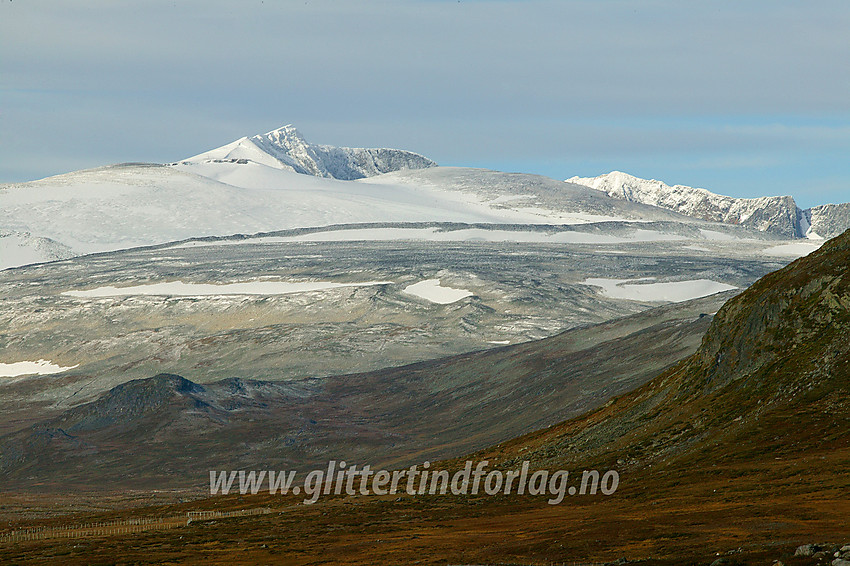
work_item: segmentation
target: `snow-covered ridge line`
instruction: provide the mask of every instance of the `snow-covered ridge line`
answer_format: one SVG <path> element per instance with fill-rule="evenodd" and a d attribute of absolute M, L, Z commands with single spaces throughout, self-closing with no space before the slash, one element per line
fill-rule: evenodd
<path fill-rule="evenodd" d="M 19 232 L 0 228 L 0 269 L 23 266 L 29 264 L 66 259 L 77 255 L 71 248 L 49 238 L 35 236 L 28 232 Z"/>
<path fill-rule="evenodd" d="M 354 180 L 406 169 L 418 169 L 436 166 L 435 162 L 421 155 L 403 150 L 383 148 L 350 148 L 311 144 L 290 124 L 266 133 L 240 139 L 226 145 L 186 159 L 180 163 L 230 162 L 244 164 L 251 162 L 270 167 L 314 176 L 344 180 Z"/>
<path fill-rule="evenodd" d="M 618 171 L 591 178 L 572 177 L 567 182 L 593 188 L 615 198 L 661 207 L 704 220 L 740 225 L 790 238 L 805 238 L 818 239 L 834 237 L 850 227 L 850 204 L 820 206 L 805 210 L 799 208 L 791 196 L 781 196 L 750 198 L 738 198 L 715 194 L 705 189 L 678 185 L 671 186 L 657 180 L 646 180 Z"/>

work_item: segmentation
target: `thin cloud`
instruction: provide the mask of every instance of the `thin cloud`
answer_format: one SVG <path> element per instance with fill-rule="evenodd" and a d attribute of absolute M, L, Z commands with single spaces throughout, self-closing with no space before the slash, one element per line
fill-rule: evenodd
<path fill-rule="evenodd" d="M 665 175 L 663 154 L 678 162 L 682 154 L 702 152 L 709 161 L 725 147 L 754 162 L 767 150 L 772 161 L 788 161 L 792 153 L 818 148 L 829 154 L 845 150 L 850 112 L 850 67 L 844 62 L 850 50 L 850 5 L 842 1 L 803 6 L 797 2 L 549 1 L 467 1 L 265 2 L 183 1 L 126 2 L 45 0 L 0 3 L 0 93 L 3 97 L 0 180 L 20 180 L 58 172 L 71 161 L 87 167 L 116 160 L 171 160 L 288 122 L 296 123 L 310 140 L 328 144 L 401 146 L 449 163 L 536 161 L 549 164 L 547 171 L 571 177 L 578 156 L 586 166 L 635 156 L 661 165 L 658 177 Z M 50 128 L 63 134 L 48 140 L 30 138 Z"/>

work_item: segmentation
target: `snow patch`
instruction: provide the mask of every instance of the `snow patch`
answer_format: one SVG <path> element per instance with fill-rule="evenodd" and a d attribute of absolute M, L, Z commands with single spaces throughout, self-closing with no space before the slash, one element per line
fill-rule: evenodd
<path fill-rule="evenodd" d="M 79 364 L 73 366 L 65 367 L 60 366 L 43 359 L 36 361 L 26 361 L 11 363 L 0 363 L 0 377 L 15 377 L 27 375 L 44 375 L 60 373 L 76 368 Z"/>
<path fill-rule="evenodd" d="M 823 243 L 823 241 L 803 241 L 774 246 L 768 248 L 763 251 L 766 255 L 782 257 L 790 257 L 797 258 L 805 256 L 818 249 Z"/>
<path fill-rule="evenodd" d="M 448 304 L 456 302 L 462 299 L 473 295 L 472 291 L 440 286 L 440 279 L 429 279 L 408 286 L 403 289 L 404 293 L 410 294 L 437 304 Z"/>
<path fill-rule="evenodd" d="M 4 230 L 0 230 L 0 270 L 32 264 L 69 258 L 75 255 L 71 249 L 47 238 L 36 237 L 27 232 L 19 232 Z"/>
<path fill-rule="evenodd" d="M 711 295 L 716 293 L 738 288 L 737 287 L 708 279 L 689 280 L 685 281 L 656 283 L 638 283 L 645 279 L 629 280 L 600 278 L 588 278 L 581 284 L 601 287 L 601 294 L 610 298 L 652 302 L 679 302 Z"/>

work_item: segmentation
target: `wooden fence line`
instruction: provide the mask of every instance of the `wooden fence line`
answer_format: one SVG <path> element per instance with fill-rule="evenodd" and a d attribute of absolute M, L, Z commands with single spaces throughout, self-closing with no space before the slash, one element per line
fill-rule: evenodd
<path fill-rule="evenodd" d="M 42 540 L 56 538 L 74 539 L 95 536 L 104 536 L 126 534 L 130 534 L 152 530 L 170 529 L 187 525 L 194 521 L 243 516 L 251 516 L 272 513 L 271 508 L 255 508 L 230 511 L 188 511 L 185 517 L 177 516 L 150 518 L 138 518 L 57 526 L 42 526 L 19 529 L 0 535 L 0 543 Z"/>

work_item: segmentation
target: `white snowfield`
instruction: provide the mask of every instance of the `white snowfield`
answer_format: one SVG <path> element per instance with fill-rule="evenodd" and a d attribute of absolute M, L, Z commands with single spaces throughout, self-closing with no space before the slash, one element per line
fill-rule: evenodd
<path fill-rule="evenodd" d="M 809 241 L 796 242 L 774 246 L 765 249 L 763 253 L 771 256 L 796 258 L 804 256 L 818 249 L 824 242 L 822 241 L 815 242 Z"/>
<path fill-rule="evenodd" d="M 235 142 L 170 165 L 125 164 L 75 172 L 31 182 L 0 186 L 0 228 L 6 233 L 27 234 L 31 240 L 0 238 L 0 268 L 58 259 L 56 250 L 47 250 L 43 242 L 51 242 L 61 250 L 60 258 L 206 236 L 220 236 L 342 224 L 406 222 L 455 222 L 497 224 L 572 224 L 616 220 L 679 220 L 687 217 L 652 207 L 619 201 L 588 189 L 532 175 L 509 174 L 473 169 L 436 167 L 434 162 L 411 152 L 388 149 L 357 149 L 315 145 L 306 142 L 294 128 L 290 126 Z"/>
<path fill-rule="evenodd" d="M 631 199 L 606 193 L 599 187 L 558 181 L 540 176 L 441 166 L 417 154 L 400 150 L 336 148 L 307 143 L 293 127 L 287 126 L 267 133 L 246 138 L 171 165 L 125 164 L 75 172 L 26 183 L 0 185 L 0 269 L 94 253 L 210 236 L 223 236 L 348 224 L 424 222 L 453 222 L 475 224 L 546 224 L 565 225 L 625 221 L 635 222 L 666 221 L 713 227 L 668 208 L 669 203 L 660 196 L 647 205 L 647 197 Z M 625 238 L 620 234 L 565 232 L 550 233 L 485 230 L 453 231 L 423 230 L 406 233 L 410 237 L 450 241 L 459 240 L 615 244 L 623 242 L 668 240 L 677 238 L 654 230 L 638 231 Z M 302 241 L 329 239 L 403 239 L 401 232 L 354 230 L 319 232 L 298 237 Z M 827 207 L 809 218 L 824 225 L 839 226 L 845 208 Z"/>
<path fill-rule="evenodd" d="M 54 260 L 66 259 L 76 255 L 71 249 L 48 238 L 36 237 L 31 234 L 4 230 L 0 230 L 0 269 Z"/>
<path fill-rule="evenodd" d="M 611 298 L 651 302 L 679 302 L 711 295 L 716 293 L 738 288 L 737 287 L 708 279 L 704 279 L 670 282 L 648 283 L 643 280 L 629 280 L 602 278 L 587 278 L 582 284 L 601 288 L 600 293 L 604 296 Z"/>
<path fill-rule="evenodd" d="M 63 367 L 52 363 L 46 360 L 41 359 L 37 361 L 26 361 L 10 363 L 0 363 L 0 377 L 14 377 L 30 375 L 47 375 L 61 373 L 78 367 L 78 365 Z"/>
<path fill-rule="evenodd" d="M 123 287 L 106 286 L 88 290 L 80 290 L 64 291 L 63 295 L 81 298 L 97 298 L 127 296 L 149 295 L 194 297 L 200 296 L 247 295 L 276 295 L 320 291 L 348 287 L 356 287 L 393 284 L 393 281 L 371 281 L 351 283 L 316 282 L 255 281 L 226 284 L 209 284 L 187 283 L 180 281 L 175 281 Z"/>
<path fill-rule="evenodd" d="M 408 286 L 403 289 L 403 292 L 424 299 L 433 303 L 442 304 L 450 304 L 470 296 L 474 296 L 472 292 L 467 290 L 441 286 L 439 279 L 429 279 Z"/>
<path fill-rule="evenodd" d="M 33 182 L 0 187 L 0 226 L 10 232 L 30 234 L 42 241 L 53 241 L 64 253 L 63 257 L 115 250 L 204 236 L 242 234 L 353 223 L 396 222 L 448 222 L 514 224 L 580 223 L 609 219 L 611 215 L 569 214 L 556 210 L 531 210 L 519 205 L 530 199 L 493 203 L 471 192 L 454 192 L 428 186 L 345 181 L 315 177 L 253 163 L 206 163 L 171 166 L 115 166 L 70 173 Z M 34 244 L 21 246 L 19 239 L 0 238 L 0 269 L 59 258 Z"/>

